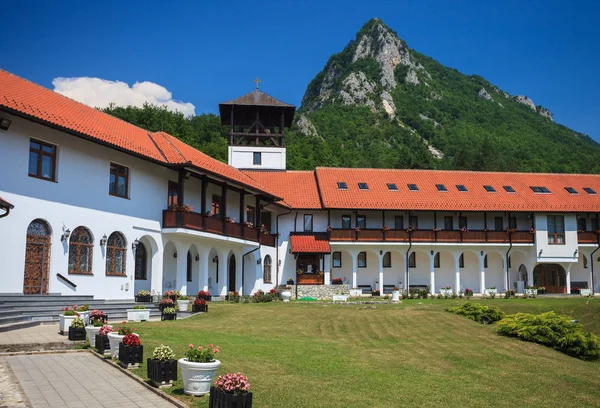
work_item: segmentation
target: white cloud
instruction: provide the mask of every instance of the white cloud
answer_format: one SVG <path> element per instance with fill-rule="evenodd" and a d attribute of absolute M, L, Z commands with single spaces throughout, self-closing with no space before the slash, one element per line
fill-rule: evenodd
<path fill-rule="evenodd" d="M 181 112 L 186 116 L 191 116 L 195 114 L 195 108 L 193 104 L 172 99 L 172 94 L 164 86 L 151 82 L 136 82 L 131 88 L 126 82 L 105 80 L 100 78 L 84 77 L 77 77 L 69 78 L 57 77 L 52 81 L 54 91 L 90 106 L 104 108 L 113 103 L 119 106 L 134 106 L 141 107 L 146 102 L 162 106 L 166 106 L 168 110 Z"/>

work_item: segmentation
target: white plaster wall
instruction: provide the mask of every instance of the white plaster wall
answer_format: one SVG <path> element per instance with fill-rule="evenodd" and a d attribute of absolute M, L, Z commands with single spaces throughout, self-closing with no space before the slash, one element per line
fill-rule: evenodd
<path fill-rule="evenodd" d="M 576 262 L 577 258 L 575 252 L 578 248 L 577 223 L 575 214 L 564 214 L 565 230 L 565 245 L 548 244 L 547 215 L 554 215 L 552 214 L 536 214 L 535 218 L 536 232 L 536 252 L 539 262 L 553 263 L 564 262 Z M 542 251 L 541 256 L 539 251 Z"/>
<path fill-rule="evenodd" d="M 286 170 L 286 149 L 282 148 L 261 146 L 228 146 L 228 162 L 231 166 L 242 169 L 269 169 Z M 254 165 L 253 160 L 253 152 L 261 152 L 261 165 Z"/>

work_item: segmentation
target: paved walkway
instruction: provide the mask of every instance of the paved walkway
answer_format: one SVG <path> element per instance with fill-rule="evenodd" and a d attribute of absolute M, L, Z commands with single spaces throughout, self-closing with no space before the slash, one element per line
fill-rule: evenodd
<path fill-rule="evenodd" d="M 20 329 L 3 332 L 0 332 L 0 345 L 14 345 L 33 344 L 56 343 L 71 343 L 66 335 L 64 336 L 59 334 L 59 324 L 44 324 Z"/>
<path fill-rule="evenodd" d="M 147 408 L 152 407 L 173 407 L 173 405 L 115 368 L 86 352 L 72 353 L 25 355 L 0 357 L 0 364 L 8 364 L 11 368 L 33 408 L 40 407 L 75 407 L 79 408 L 94 407 L 108 407 L 113 408 L 118 406 L 139 407 Z"/>

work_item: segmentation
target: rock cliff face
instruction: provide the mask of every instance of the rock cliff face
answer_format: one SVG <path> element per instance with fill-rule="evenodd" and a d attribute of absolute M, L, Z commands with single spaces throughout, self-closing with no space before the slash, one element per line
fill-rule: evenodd
<path fill-rule="evenodd" d="M 532 109 L 532 110 L 536 111 L 536 107 L 535 104 L 529 97 L 521 95 L 516 95 L 513 99 L 517 102 L 525 105 Z"/>

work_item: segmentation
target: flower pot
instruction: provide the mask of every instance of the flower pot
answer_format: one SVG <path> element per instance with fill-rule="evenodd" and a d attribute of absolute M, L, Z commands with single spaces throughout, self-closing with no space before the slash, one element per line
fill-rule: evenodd
<path fill-rule="evenodd" d="M 60 333 L 64 335 L 66 331 L 67 333 L 72 321 L 77 317 L 76 315 L 70 316 L 59 315 L 59 329 Z"/>
<path fill-rule="evenodd" d="M 90 346 L 93 346 L 95 343 L 95 337 L 98 333 L 101 328 L 101 326 L 98 327 L 89 325 L 91 326 L 86 326 L 85 329 Z"/>
<path fill-rule="evenodd" d="M 85 325 L 89 325 L 90 319 L 90 310 L 82 312 L 76 312 L 79 313 L 79 317 L 83 318 L 84 320 Z"/>
<path fill-rule="evenodd" d="M 538 294 L 546 294 L 546 290 L 544 289 L 538 289 Z"/>
<path fill-rule="evenodd" d="M 176 314 L 166 314 L 162 313 L 161 316 L 161 321 L 168 320 L 176 320 L 177 316 Z"/>
<path fill-rule="evenodd" d="M 171 307 L 175 307 L 174 303 L 173 305 L 165 304 L 159 304 L 159 310 L 162 311 L 166 308 Z"/>
<path fill-rule="evenodd" d="M 391 301 L 395 303 L 398 303 L 400 300 L 400 291 L 394 290 L 392 293 L 392 297 Z"/>
<path fill-rule="evenodd" d="M 443 296 L 452 296 L 453 292 L 452 293 L 452 289 L 440 289 L 440 294 Z"/>
<path fill-rule="evenodd" d="M 580 289 L 572 289 L 571 292 L 571 294 L 575 294 L 580 295 L 580 291 L 581 293 Z"/>
<path fill-rule="evenodd" d="M 213 296 L 210 295 L 200 295 L 202 296 L 198 296 L 198 299 L 207 301 L 211 301 L 211 297 Z"/>
<path fill-rule="evenodd" d="M 184 358 L 178 360 L 179 368 L 180 366 L 184 388 L 184 393 L 188 395 L 199 396 L 205 395 L 209 392 L 217 370 L 220 366 L 220 360 L 215 360 L 214 362 L 202 363 L 189 362 Z"/>
<path fill-rule="evenodd" d="M 76 341 L 85 340 L 86 338 L 86 332 L 85 328 L 77 328 L 70 326 L 68 330 L 68 339 L 71 341 Z"/>
<path fill-rule="evenodd" d="M 210 392 L 209 408 L 252 408 L 252 392 L 250 392 L 239 394 L 233 394 L 227 393 L 215 387 L 211 387 Z"/>
<path fill-rule="evenodd" d="M 119 343 L 118 356 L 120 364 L 123 368 L 137 368 L 142 363 L 143 359 L 143 346 L 128 346 L 122 343 Z"/>
<path fill-rule="evenodd" d="M 110 354 L 110 343 L 107 335 L 103 335 L 97 334 L 95 336 L 95 347 L 100 354 Z"/>
<path fill-rule="evenodd" d="M 153 301 L 152 296 L 153 295 L 136 295 L 135 297 L 135 301 L 139 303 L 150 303 Z"/>
<path fill-rule="evenodd" d="M 146 309 L 127 309 L 127 320 L 136 322 L 145 321 L 149 320 L 150 310 Z"/>
<path fill-rule="evenodd" d="M 534 296 L 538 294 L 538 290 L 536 289 L 525 289 L 525 294 L 528 296 Z"/>
<path fill-rule="evenodd" d="M 147 374 L 148 378 L 152 381 L 155 386 L 160 386 L 165 385 L 172 384 L 172 382 L 177 380 L 177 360 L 160 361 L 149 358 L 147 360 Z"/>
<path fill-rule="evenodd" d="M 362 294 L 362 289 L 351 289 L 350 292 L 350 297 L 360 297 Z"/>
<path fill-rule="evenodd" d="M 204 305 L 196 304 L 197 305 L 192 305 L 192 312 L 194 313 L 203 312 L 207 312 L 208 310 L 208 305 Z"/>
<path fill-rule="evenodd" d="M 112 332 L 114 333 L 108 333 L 108 340 L 109 338 L 111 357 L 114 358 L 118 358 L 119 354 L 119 345 L 124 337 L 124 335 L 117 335 L 119 334 Z"/>
<path fill-rule="evenodd" d="M 282 297 L 283 302 L 289 302 L 291 298 L 292 295 L 290 291 L 289 290 L 285 290 L 280 293 L 281 299 Z"/>
<path fill-rule="evenodd" d="M 497 293 L 497 289 L 487 289 L 485 290 L 486 294 L 491 295 L 496 295 Z"/>
<path fill-rule="evenodd" d="M 179 300 L 177 303 L 179 312 L 187 312 L 190 302 L 190 300 Z"/>

